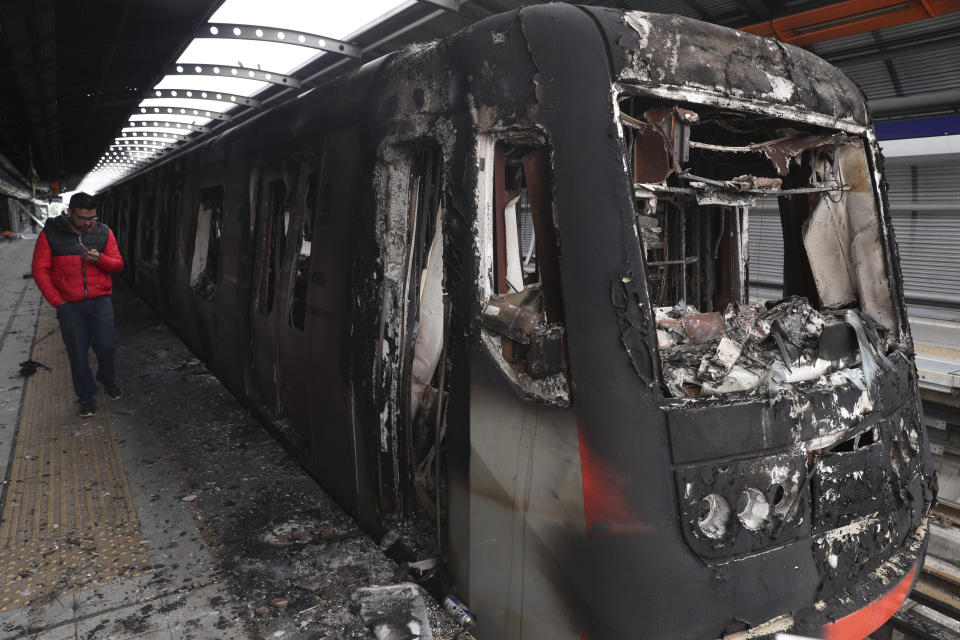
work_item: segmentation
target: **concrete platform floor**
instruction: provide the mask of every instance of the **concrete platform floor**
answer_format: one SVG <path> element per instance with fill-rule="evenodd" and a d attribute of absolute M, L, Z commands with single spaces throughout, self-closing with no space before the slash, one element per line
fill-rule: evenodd
<path fill-rule="evenodd" d="M 22 277 L 30 271 L 32 239 L 0 242 L 0 470 L 5 471 L 0 503 L 0 638 L 75 639 L 281 638 L 320 640 L 375 638 L 351 596 L 362 586 L 392 584 L 407 579 L 397 565 L 318 487 L 131 290 L 118 282 L 114 297 L 118 331 L 117 367 L 126 395 L 116 402 L 99 395 L 97 417 L 79 419 L 55 318 L 31 279 Z M 451 639 L 459 634 L 432 599 L 425 597 L 434 638 Z M 49 367 L 25 378 L 19 375 L 20 363 L 31 358 Z"/>

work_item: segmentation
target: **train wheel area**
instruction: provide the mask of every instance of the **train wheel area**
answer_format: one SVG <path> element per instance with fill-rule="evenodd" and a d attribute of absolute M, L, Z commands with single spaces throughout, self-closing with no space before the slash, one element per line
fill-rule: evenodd
<path fill-rule="evenodd" d="M 55 315 L 27 276 L 34 242 L 27 240 L 0 245 L 0 289 L 12 303 L 0 319 L 0 460 L 5 470 L 0 506 L 0 632 L 3 638 L 372 638 L 378 624 L 433 633 L 403 637 L 453 639 L 459 632 L 423 589 L 390 587 L 407 582 L 410 576 L 345 514 L 127 286 L 118 280 L 113 295 L 118 336 L 117 367 L 125 395 L 113 401 L 98 391 L 96 416 L 79 418 L 70 382 L 69 368 Z"/>

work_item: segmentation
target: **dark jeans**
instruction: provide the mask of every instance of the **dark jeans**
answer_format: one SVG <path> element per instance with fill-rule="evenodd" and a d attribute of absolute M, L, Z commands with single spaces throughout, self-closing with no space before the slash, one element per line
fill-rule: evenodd
<path fill-rule="evenodd" d="M 60 325 L 62 337 L 67 350 L 74 389 L 79 401 L 83 403 L 92 401 L 97 391 L 97 379 L 111 387 L 115 382 L 114 354 L 116 341 L 112 302 L 110 296 L 104 296 L 72 303 L 66 302 L 57 307 L 57 315 Z M 91 345 L 97 358 L 98 372 L 95 380 L 89 365 L 89 349 Z"/>

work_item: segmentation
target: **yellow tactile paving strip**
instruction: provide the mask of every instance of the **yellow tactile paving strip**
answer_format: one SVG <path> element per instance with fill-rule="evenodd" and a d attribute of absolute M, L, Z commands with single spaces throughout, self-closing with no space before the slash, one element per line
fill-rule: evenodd
<path fill-rule="evenodd" d="M 67 593 L 147 571 L 151 563 L 141 544 L 142 536 L 116 444 L 110 415 L 101 393 L 98 399 L 98 414 L 92 418 L 77 418 L 67 358 L 53 309 L 45 305 L 39 316 L 32 358 L 51 369 L 40 369 L 25 381 L 22 412 L 10 468 L 9 482 L 0 518 L 0 611 L 19 608 Z"/>

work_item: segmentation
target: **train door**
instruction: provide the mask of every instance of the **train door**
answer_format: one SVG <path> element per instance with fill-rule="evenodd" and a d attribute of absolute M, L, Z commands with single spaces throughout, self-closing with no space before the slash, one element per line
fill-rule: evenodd
<path fill-rule="evenodd" d="M 293 199 L 296 193 L 297 171 L 294 166 L 267 168 L 260 173 L 259 186 L 255 197 L 256 217 L 254 232 L 255 249 L 251 282 L 253 288 L 251 317 L 251 360 L 253 391 L 253 401 L 260 405 L 276 420 L 283 415 L 279 392 L 280 384 L 279 334 L 286 320 L 280 300 L 287 240 L 291 222 Z"/>
<path fill-rule="evenodd" d="M 350 511 L 369 522 L 371 485 L 358 486 L 357 440 L 353 428 L 348 374 L 353 335 L 350 324 L 352 298 L 350 287 L 356 244 L 352 231 L 357 220 L 358 201 L 369 182 L 368 174 L 362 171 L 363 149 L 356 125 L 325 132 L 323 139 L 310 140 L 305 146 L 310 149 L 299 157 L 299 174 L 293 202 L 293 218 L 288 233 L 286 265 L 281 305 L 279 358 L 284 377 L 280 395 L 285 420 L 297 429 L 311 473 Z"/>

